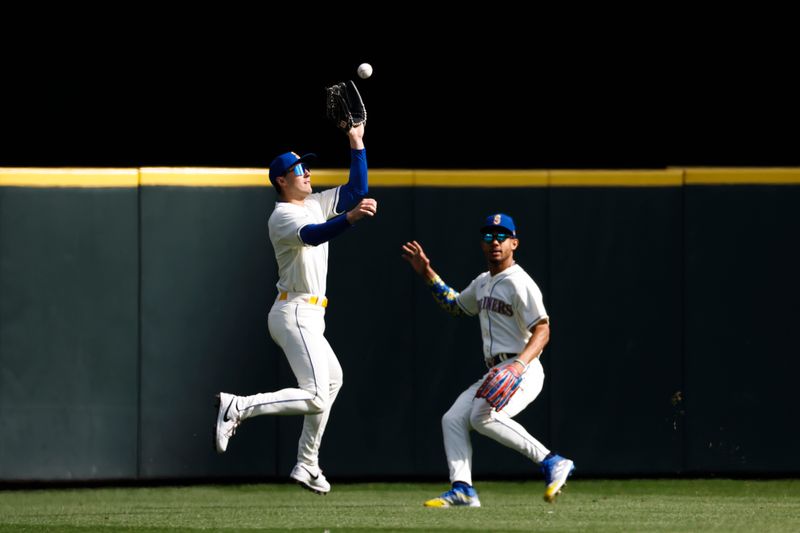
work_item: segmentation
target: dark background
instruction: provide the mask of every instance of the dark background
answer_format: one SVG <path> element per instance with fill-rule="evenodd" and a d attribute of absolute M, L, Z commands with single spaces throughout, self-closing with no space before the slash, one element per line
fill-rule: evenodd
<path fill-rule="evenodd" d="M 151 165 L 265 167 L 275 154 L 288 150 L 318 152 L 321 167 L 347 166 L 347 154 L 335 149 L 339 133 L 324 119 L 324 86 L 355 76 L 357 64 L 367 61 L 376 69 L 372 78 L 359 82 L 369 113 L 367 140 L 372 168 L 662 168 L 666 166 L 791 166 L 800 164 L 794 125 L 800 117 L 792 58 L 798 40 L 783 25 L 781 14 L 672 12 L 591 12 L 590 7 L 563 14 L 527 11 L 501 4 L 479 11 L 407 3 L 383 6 L 377 14 L 351 4 L 331 7 L 327 13 L 302 5 L 260 11 L 211 9 L 176 12 L 111 8 L 81 12 L 74 8 L 4 16 L 0 165 L 133 166 Z"/>

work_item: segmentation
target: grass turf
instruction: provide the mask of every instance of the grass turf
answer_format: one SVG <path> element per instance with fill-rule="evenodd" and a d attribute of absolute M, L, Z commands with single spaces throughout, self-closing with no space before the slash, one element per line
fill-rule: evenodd
<path fill-rule="evenodd" d="M 353 531 L 585 531 L 597 532 L 696 531 L 800 531 L 800 480 L 580 480 L 570 481 L 555 505 L 542 501 L 542 482 L 478 482 L 482 508 L 426 509 L 421 503 L 448 488 L 445 484 L 376 483 L 372 484 L 336 484 L 328 496 L 318 496 L 288 484 L 169 487 L 0 490 L 0 532 L 23 532 L 162 531 L 172 533 L 194 531 Z"/>

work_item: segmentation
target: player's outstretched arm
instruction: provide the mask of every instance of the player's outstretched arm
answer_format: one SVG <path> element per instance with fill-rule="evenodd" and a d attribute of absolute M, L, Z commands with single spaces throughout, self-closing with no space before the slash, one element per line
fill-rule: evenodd
<path fill-rule="evenodd" d="M 301 241 L 307 245 L 316 246 L 330 240 L 339 235 L 365 217 L 373 217 L 377 212 L 377 203 L 375 199 L 364 198 L 353 209 L 344 214 L 341 214 L 321 224 L 309 224 L 301 228 L 299 233 Z"/>
<path fill-rule="evenodd" d="M 452 315 L 457 316 L 464 314 L 456 300 L 459 295 L 459 293 L 447 285 L 432 268 L 428 259 L 421 245 L 416 241 L 406 242 L 402 247 L 403 251 L 402 256 L 411 266 L 414 271 L 424 279 L 431 290 L 433 296 L 439 306 Z"/>
<path fill-rule="evenodd" d="M 368 168 L 366 156 L 366 152 L 363 141 L 364 125 L 362 124 L 352 128 L 348 131 L 348 135 L 351 151 L 351 163 L 348 182 L 339 188 L 336 208 L 336 212 L 340 213 L 351 209 L 359 203 L 366 195 L 368 191 Z"/>

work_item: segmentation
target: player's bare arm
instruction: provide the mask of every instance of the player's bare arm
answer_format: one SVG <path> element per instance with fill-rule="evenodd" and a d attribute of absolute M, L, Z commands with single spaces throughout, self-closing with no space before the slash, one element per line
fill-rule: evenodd
<path fill-rule="evenodd" d="M 431 290 L 432 295 L 438 304 L 451 315 L 458 316 L 464 314 L 456 300 L 459 295 L 459 293 L 447 285 L 430 266 L 430 261 L 427 257 L 421 245 L 417 241 L 405 242 L 402 248 L 404 252 L 402 256 L 411 266 L 414 271 L 424 279 Z"/>
<path fill-rule="evenodd" d="M 523 350 L 518 356 L 517 361 L 524 363 L 526 367 L 543 352 L 544 348 L 548 344 L 550 335 L 550 329 L 548 321 L 545 319 L 534 325 L 531 329 L 532 336 Z"/>
<path fill-rule="evenodd" d="M 438 277 L 436 273 L 430 266 L 430 261 L 427 257 L 422 247 L 416 240 L 410 242 L 406 242 L 402 247 L 403 253 L 402 257 L 409 263 L 414 271 L 424 279 L 428 281 Z"/>
<path fill-rule="evenodd" d="M 363 123 L 356 126 L 352 127 L 347 133 L 350 143 L 350 149 L 364 149 L 363 137 L 365 129 L 365 124 Z"/>

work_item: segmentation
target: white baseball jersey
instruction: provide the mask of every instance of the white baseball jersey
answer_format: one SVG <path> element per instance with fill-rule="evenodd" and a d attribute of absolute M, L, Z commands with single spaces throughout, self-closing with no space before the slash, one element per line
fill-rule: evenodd
<path fill-rule="evenodd" d="M 494 276 L 487 271 L 475 278 L 465 290 L 461 292 L 456 301 L 465 313 L 472 316 L 479 314 L 483 343 L 484 358 L 489 358 L 500 353 L 521 353 L 532 335 L 530 329 L 539 322 L 548 318 L 543 302 L 541 291 L 532 278 L 519 265 L 515 264 Z"/>
<path fill-rule="evenodd" d="M 306 293 L 321 296 L 326 295 L 326 283 L 328 259 L 328 242 L 315 246 L 306 245 L 300 238 L 300 229 L 309 224 L 321 224 L 339 213 L 335 211 L 339 195 L 339 186 L 322 192 L 309 195 L 302 206 L 286 202 L 278 202 L 268 221 L 269 234 L 278 265 L 279 279 L 277 285 L 279 291 Z"/>

